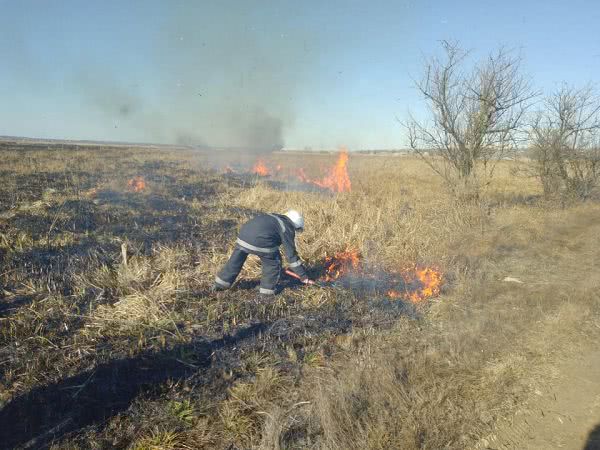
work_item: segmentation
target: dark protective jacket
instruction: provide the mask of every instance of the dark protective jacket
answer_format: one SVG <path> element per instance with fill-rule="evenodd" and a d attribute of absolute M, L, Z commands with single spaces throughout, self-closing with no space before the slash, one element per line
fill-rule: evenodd
<path fill-rule="evenodd" d="M 303 279 L 307 277 L 306 271 L 297 253 L 295 245 L 295 229 L 293 224 L 290 219 L 286 216 L 278 214 L 260 214 L 243 225 L 240 230 L 236 244 L 245 251 L 260 256 L 266 256 L 278 252 L 280 246 L 283 246 L 284 253 L 289 267 L 299 276 Z"/>

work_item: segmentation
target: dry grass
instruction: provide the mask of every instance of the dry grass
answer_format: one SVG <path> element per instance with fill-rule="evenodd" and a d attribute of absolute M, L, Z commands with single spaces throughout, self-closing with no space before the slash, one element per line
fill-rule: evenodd
<path fill-rule="evenodd" d="M 434 263 L 444 267 L 454 289 L 429 311 L 426 323 L 402 322 L 393 332 L 380 334 L 342 356 L 332 375 L 318 375 L 316 381 L 307 381 L 306 398 L 314 405 L 306 415 L 306 428 L 320 430 L 323 448 L 465 448 L 478 435 L 484 434 L 498 417 L 509 412 L 527 396 L 526 380 L 531 381 L 534 373 L 548 356 L 572 345 L 573 332 L 596 315 L 599 301 L 594 289 L 600 282 L 600 278 L 589 270 L 598 252 L 589 248 L 598 244 L 598 205 L 584 205 L 561 211 L 540 203 L 532 207 L 522 201 L 539 194 L 538 188 L 527 180 L 513 180 L 507 163 L 503 165 L 483 204 L 458 204 L 444 194 L 435 180 L 424 180 L 425 169 L 418 161 L 403 159 L 396 166 L 365 166 L 352 180 L 360 187 L 352 193 L 322 200 L 295 193 L 276 194 L 261 185 L 237 197 L 241 205 L 252 208 L 262 204 L 275 211 L 300 204 L 312 227 L 301 237 L 309 261 L 320 261 L 325 253 L 340 249 L 340 244 L 359 248 L 363 254 L 390 268 L 412 261 Z M 527 284 L 515 288 L 500 281 L 508 275 L 517 276 Z M 278 442 L 285 441 L 285 427 L 280 425 Z M 268 431 L 271 435 L 274 425 L 267 422 Z"/>
<path fill-rule="evenodd" d="M 597 336 L 599 275 L 592 269 L 600 251 L 599 205 L 591 203 L 559 207 L 540 201 L 540 188 L 530 180 L 512 177 L 512 163 L 502 161 L 481 202 L 457 202 L 420 160 L 410 158 L 350 157 L 353 192 L 335 195 L 277 190 L 264 181 L 240 186 L 202 168 L 201 154 L 138 149 L 130 151 L 35 151 L 29 152 L 5 151 L 6 170 L 10 175 L 0 197 L 0 281 L 5 286 L 0 313 L 0 406 L 27 405 L 27 392 L 64 399 L 65 393 L 83 391 L 73 408 L 83 408 L 107 376 L 124 366 L 132 378 L 101 405 L 129 396 L 124 407 L 109 409 L 108 420 L 86 419 L 57 437 L 56 448 L 86 447 L 183 448 L 461 449 L 476 445 L 500 417 L 514 413 L 544 376 L 543 368 L 582 341 Z M 314 267 L 327 256 L 350 247 L 357 248 L 373 269 L 397 269 L 420 263 L 441 267 L 446 281 L 442 296 L 418 307 L 418 317 L 394 317 L 369 305 L 370 300 L 342 290 L 288 289 L 271 304 L 259 304 L 243 283 L 258 276 L 261 268 L 255 259 L 243 270 L 240 289 L 214 296 L 208 292 L 214 272 L 226 259 L 237 227 L 256 210 L 282 211 L 293 206 L 304 211 L 308 224 L 298 243 L 301 256 Z M 316 174 L 333 160 L 333 156 L 276 155 L 280 163 Z M 127 192 L 126 180 L 141 173 L 150 187 L 140 195 Z M 127 265 L 122 258 L 121 243 L 128 245 Z M 524 283 L 503 282 L 508 275 Z M 257 334 L 243 334 L 258 325 Z"/>

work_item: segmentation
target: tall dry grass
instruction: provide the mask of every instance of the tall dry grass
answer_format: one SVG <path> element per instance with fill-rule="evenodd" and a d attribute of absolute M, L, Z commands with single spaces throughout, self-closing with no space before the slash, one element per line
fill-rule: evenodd
<path fill-rule="evenodd" d="M 54 204 L 81 197 L 91 182 L 115 191 L 124 189 L 126 178 L 161 160 L 169 163 L 155 172 L 148 196 L 161 196 L 190 207 L 187 213 L 200 223 L 243 222 L 254 211 L 283 211 L 294 206 L 304 212 L 307 222 L 306 231 L 298 237 L 299 252 L 309 265 L 319 265 L 326 256 L 351 247 L 359 249 L 367 263 L 377 268 L 396 269 L 419 263 L 438 266 L 444 273 L 445 285 L 441 296 L 419 307 L 419 318 L 403 318 L 390 329 L 366 326 L 341 335 L 301 336 L 283 351 L 273 343 L 243 354 L 238 367 L 223 366 L 222 378 L 214 383 L 221 390 L 199 395 L 182 382 L 167 384 L 167 400 L 139 398 L 129 413 L 110 418 L 105 429 L 78 441 L 90 446 L 113 441 L 132 448 L 182 448 L 461 449 L 477 445 L 498 420 L 523 406 L 530 392 L 547 381 L 544 371 L 555 358 L 597 336 L 599 274 L 592 270 L 600 249 L 599 206 L 591 203 L 559 207 L 539 201 L 540 191 L 534 180 L 512 177 L 512 163 L 501 162 L 491 185 L 479 201 L 459 201 L 449 195 L 427 166 L 415 158 L 350 156 L 352 192 L 339 195 L 275 190 L 264 182 L 255 187 L 226 187 L 209 197 L 180 198 L 171 193 L 184 182 L 183 169 L 195 170 L 199 162 L 193 154 L 171 152 L 156 154 L 135 150 L 126 164 L 113 153 L 92 159 L 87 152 L 36 154 L 32 159 L 40 173 L 71 172 L 64 192 L 13 194 L 19 213 L 43 218 Z M 0 400 L 7 401 L 17 393 L 55 381 L 98 363 L 98 351 L 106 359 L 190 341 L 195 333 L 230 333 L 244 317 L 271 321 L 307 314 L 317 315 L 353 294 L 313 288 L 288 292 L 269 305 L 255 305 L 249 293 L 241 289 L 218 297 L 206 293 L 216 271 L 226 260 L 234 235 L 215 226 L 201 251 L 194 251 L 193 243 L 171 242 L 153 246 L 149 253 L 137 252 L 133 243 L 126 266 L 115 251 L 97 260 L 90 256 L 83 271 L 74 272 L 68 296 L 59 294 L 43 280 L 24 279 L 12 296 L 30 295 L 34 300 L 0 323 L 2 343 L 21 342 L 3 377 L 8 388 L 0 387 Z M 0 250 L 19 256 L 37 246 L 56 248 L 82 237 L 68 232 L 40 237 L 7 227 L 8 245 L 0 240 Z M 303 167 L 313 176 L 334 162 L 335 156 L 277 155 L 282 165 Z M 185 174 L 185 186 L 200 185 L 218 175 Z M 31 174 L 16 152 L 8 161 L 13 173 Z M 244 277 L 258 277 L 261 268 L 255 259 L 245 268 Z M 24 365 L 15 363 L 33 349 L 40 356 Z M 97 236 L 97 247 L 117 236 Z M 159 181 L 172 175 L 174 186 Z M 503 282 L 507 275 L 524 283 Z M 98 172 L 95 179 L 84 174 Z"/>
<path fill-rule="evenodd" d="M 597 292 L 600 276 L 591 271 L 600 237 L 597 221 L 600 211 L 597 205 L 580 205 L 564 210 L 534 199 L 541 193 L 533 180 L 513 178 L 510 163 L 500 163 L 496 178 L 480 202 L 459 202 L 445 193 L 438 181 L 420 161 L 404 158 L 391 161 L 351 158 L 352 193 L 328 196 L 293 192 L 276 192 L 263 185 L 241 193 L 236 200 L 240 206 L 264 211 L 282 211 L 293 206 L 304 211 L 308 225 L 298 241 L 301 254 L 311 264 L 322 260 L 324 256 L 349 247 L 357 247 L 368 261 L 389 268 L 424 262 L 444 268 L 446 279 L 446 294 L 436 301 L 420 321 L 402 320 L 392 331 L 352 337 L 347 348 L 327 370 L 317 369 L 306 377 L 300 391 L 308 407 L 285 415 L 278 406 L 264 423 L 262 448 L 294 448 L 314 445 L 329 449 L 410 449 L 467 448 L 491 431 L 496 420 L 522 407 L 533 387 L 544 384 L 544 368 L 554 359 L 595 334 L 593 320 L 600 310 Z M 501 281 L 508 276 L 524 281 L 522 285 Z M 314 442 L 307 436 L 320 436 Z"/>
<path fill-rule="evenodd" d="M 447 249 L 453 235 L 464 226 L 476 226 L 484 219 L 476 205 L 459 204 L 441 188 L 441 184 L 426 165 L 417 160 L 399 158 L 392 164 L 381 159 L 370 160 L 365 157 L 351 158 L 350 174 L 353 185 L 352 193 L 324 194 L 272 190 L 265 184 L 242 192 L 233 199 L 240 206 L 256 210 L 282 212 L 289 208 L 299 209 L 306 215 L 306 231 L 298 236 L 299 246 L 303 257 L 310 263 L 322 261 L 325 256 L 350 247 L 359 249 L 366 260 L 387 268 L 392 268 L 418 262 L 444 264 L 448 257 Z M 300 164 L 298 160 L 289 164 Z"/>

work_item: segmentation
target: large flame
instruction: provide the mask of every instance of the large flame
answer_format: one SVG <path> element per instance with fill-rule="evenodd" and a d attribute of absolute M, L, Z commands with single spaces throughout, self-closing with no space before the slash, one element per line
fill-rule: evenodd
<path fill-rule="evenodd" d="M 263 159 L 258 159 L 258 161 L 256 162 L 252 168 L 252 173 L 265 177 L 270 175 L 270 172 Z"/>
<path fill-rule="evenodd" d="M 347 192 L 351 191 L 351 184 L 347 169 L 347 165 L 349 157 L 347 150 L 342 150 L 339 154 L 336 164 L 329 170 L 329 174 L 321 180 L 313 180 L 313 183 L 318 186 L 329 189 L 333 192 Z"/>
<path fill-rule="evenodd" d="M 329 169 L 327 175 L 321 179 L 313 179 L 308 176 L 303 168 L 293 169 L 286 169 L 283 165 L 279 164 L 269 167 L 263 158 L 259 158 L 251 168 L 250 172 L 262 177 L 273 176 L 278 177 L 293 174 L 303 183 L 310 184 L 335 192 L 347 192 L 351 191 L 351 182 L 348 174 L 347 167 L 349 156 L 348 151 L 344 149 L 340 151 L 337 161 L 334 166 Z M 236 172 L 230 166 L 226 166 L 223 173 L 231 173 Z"/>
<path fill-rule="evenodd" d="M 143 191 L 146 187 L 146 183 L 143 177 L 141 176 L 137 176 L 127 182 L 128 189 L 134 192 L 139 192 Z"/>
<path fill-rule="evenodd" d="M 347 169 L 347 165 L 349 157 L 347 150 L 342 150 L 339 154 L 336 164 L 330 168 L 327 176 L 320 180 L 314 180 L 309 178 L 302 167 L 295 172 L 298 179 L 304 183 L 308 183 L 313 184 L 322 188 L 328 189 L 334 192 L 347 192 L 351 191 L 351 184 Z"/>

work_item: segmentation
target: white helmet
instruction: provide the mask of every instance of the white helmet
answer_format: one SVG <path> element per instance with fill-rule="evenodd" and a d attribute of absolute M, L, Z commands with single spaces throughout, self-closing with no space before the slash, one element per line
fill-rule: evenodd
<path fill-rule="evenodd" d="M 301 213 L 295 210 L 291 209 L 285 213 L 285 217 L 286 216 L 290 219 L 294 226 L 296 230 L 302 231 L 304 228 L 304 218 Z"/>

